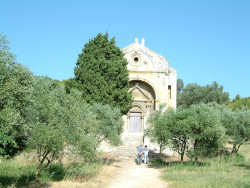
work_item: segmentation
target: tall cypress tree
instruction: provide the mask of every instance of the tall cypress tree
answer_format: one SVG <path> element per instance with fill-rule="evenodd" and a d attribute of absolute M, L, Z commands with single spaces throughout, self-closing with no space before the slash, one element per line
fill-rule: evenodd
<path fill-rule="evenodd" d="M 129 86 L 129 76 L 127 68 L 128 63 L 124 56 L 123 52 L 116 46 L 116 43 L 113 37 L 110 41 L 108 38 L 108 33 L 103 35 L 99 33 L 96 37 L 88 42 L 84 47 L 79 55 L 74 71 L 76 84 L 78 88 L 82 93 L 83 97 L 87 102 L 91 104 L 96 103 L 107 104 L 113 107 L 119 108 L 122 114 L 126 114 L 129 110 L 131 106 L 132 102 L 132 94 L 128 92 Z"/>

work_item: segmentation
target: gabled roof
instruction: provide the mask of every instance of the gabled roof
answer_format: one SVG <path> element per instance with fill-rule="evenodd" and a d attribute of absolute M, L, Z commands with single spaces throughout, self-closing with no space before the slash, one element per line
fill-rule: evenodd
<path fill-rule="evenodd" d="M 167 61 L 165 57 L 153 51 L 146 47 L 145 47 L 144 43 L 145 45 L 144 39 L 141 40 L 144 42 L 140 43 L 142 44 L 138 43 L 138 40 L 136 38 L 135 43 L 133 43 L 122 49 L 122 50 L 124 53 L 125 54 L 129 53 L 129 52 L 134 50 L 141 51 L 147 54 L 152 57 L 155 56 L 163 60 Z"/>

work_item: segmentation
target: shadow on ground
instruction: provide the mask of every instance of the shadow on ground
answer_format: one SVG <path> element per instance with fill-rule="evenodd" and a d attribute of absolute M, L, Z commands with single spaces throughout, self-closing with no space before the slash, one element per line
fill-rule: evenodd
<path fill-rule="evenodd" d="M 151 151 L 149 154 L 149 161 L 147 165 L 148 168 L 160 168 L 165 167 L 172 166 L 176 165 L 181 164 L 185 166 L 198 166 L 196 167 L 204 166 L 208 166 L 209 164 L 204 162 L 186 161 L 180 161 L 172 158 L 174 157 L 170 156 L 169 156 L 165 154 L 160 155 L 160 153 L 155 153 Z M 137 159 L 135 159 L 135 163 L 137 164 Z M 142 162 L 144 165 L 144 160 Z"/>
<path fill-rule="evenodd" d="M 18 173 L 13 173 L 15 172 L 6 175 L 2 174 L 0 174 L 0 188 L 3 187 L 48 187 L 48 185 L 43 182 L 54 181 L 61 181 L 65 179 L 65 177 L 71 176 L 70 172 L 71 173 L 75 174 L 79 173 L 80 176 L 82 174 L 80 173 L 86 173 L 81 171 L 81 168 L 78 167 L 82 164 L 78 163 L 74 163 L 70 164 L 70 168 L 66 166 L 59 162 L 60 163 L 54 163 L 51 165 L 46 169 L 41 172 L 41 182 L 35 182 L 35 174 L 36 168 L 34 168 L 34 170 L 29 171 L 25 170 L 21 171 Z M 114 158 L 107 157 L 103 157 L 105 158 L 102 158 L 102 164 L 106 165 L 110 165 L 112 164 L 121 161 Z M 91 174 L 89 178 L 93 177 L 92 176 Z M 5 170 L 8 171 L 8 169 Z M 88 176 L 87 174 L 86 177 Z"/>

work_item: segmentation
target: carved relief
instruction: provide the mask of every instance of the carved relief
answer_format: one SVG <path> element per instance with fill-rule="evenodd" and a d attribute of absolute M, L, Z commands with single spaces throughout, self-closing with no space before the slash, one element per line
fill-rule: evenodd
<path fill-rule="evenodd" d="M 151 101 L 152 100 L 151 97 L 149 97 L 147 93 L 140 88 L 139 85 L 135 85 L 132 89 L 132 93 L 134 97 L 134 100 L 147 100 Z"/>
<path fill-rule="evenodd" d="M 138 106 L 133 106 L 130 111 L 131 112 L 142 112 L 142 109 Z"/>

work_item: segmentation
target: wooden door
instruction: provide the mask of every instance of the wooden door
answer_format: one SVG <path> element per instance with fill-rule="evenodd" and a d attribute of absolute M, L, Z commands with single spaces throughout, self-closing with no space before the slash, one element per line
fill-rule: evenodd
<path fill-rule="evenodd" d="M 141 113 L 135 112 L 130 112 L 130 116 L 129 127 L 129 132 L 132 133 L 141 133 L 141 132 L 142 124 L 141 126 L 142 121 L 142 117 Z"/>

